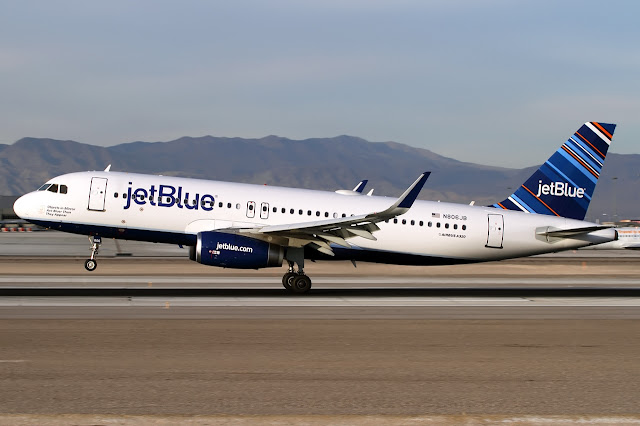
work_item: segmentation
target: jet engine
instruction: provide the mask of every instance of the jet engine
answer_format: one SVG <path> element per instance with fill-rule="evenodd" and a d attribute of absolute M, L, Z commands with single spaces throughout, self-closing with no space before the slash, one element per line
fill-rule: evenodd
<path fill-rule="evenodd" d="M 241 235 L 214 231 L 198 232 L 196 246 L 190 248 L 190 259 L 205 265 L 239 269 L 256 269 L 268 267 L 278 267 L 282 265 L 284 254 L 284 247 Z"/>

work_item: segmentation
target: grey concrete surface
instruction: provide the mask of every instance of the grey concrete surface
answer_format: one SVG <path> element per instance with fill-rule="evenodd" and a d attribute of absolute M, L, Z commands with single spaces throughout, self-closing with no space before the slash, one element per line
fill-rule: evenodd
<path fill-rule="evenodd" d="M 40 414 L 197 415 L 434 415 L 578 415 L 597 416 L 638 414 L 640 371 L 638 360 L 640 322 L 636 320 L 375 320 L 221 319 L 211 320 L 4 320 L 0 321 L 0 413 Z"/>
<path fill-rule="evenodd" d="M 45 287 L 72 292 L 62 298 L 47 296 L 0 296 L 0 420 L 0 424 L 137 424 L 172 422 L 199 424 L 361 424 L 369 422 L 384 424 L 490 424 L 496 422 L 551 424 L 578 421 L 625 424 L 640 422 L 640 365 L 637 360 L 640 344 L 640 313 L 636 295 L 640 273 L 638 259 L 596 256 L 538 258 L 450 268 L 407 268 L 364 264 L 355 269 L 348 262 L 310 264 L 306 271 L 315 279 L 318 294 L 307 297 L 285 297 L 279 281 L 283 268 L 256 272 L 219 270 L 174 257 L 104 257 L 95 273 L 84 272 L 81 255 L 60 257 L 0 256 L 0 289 Z M 103 292 L 105 288 L 118 291 L 157 291 L 126 296 L 82 296 L 82 290 Z M 536 291 L 570 291 L 569 296 L 544 298 Z M 625 297 L 612 297 L 611 288 L 627 292 Z M 477 297 L 490 283 L 496 292 Z M 179 297 L 171 293 L 175 289 L 193 291 Z"/>

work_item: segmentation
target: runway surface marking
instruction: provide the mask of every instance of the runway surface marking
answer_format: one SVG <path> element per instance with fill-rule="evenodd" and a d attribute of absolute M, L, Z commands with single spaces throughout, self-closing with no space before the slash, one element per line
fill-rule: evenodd
<path fill-rule="evenodd" d="M 333 297 L 293 298 L 289 296 L 264 298 L 260 297 L 62 297 L 53 296 L 49 297 L 0 297 L 0 307 L 20 306 L 25 307 L 122 307 L 126 306 L 137 307 L 201 306 L 212 307 L 403 307 L 451 307 L 462 306 L 477 307 L 520 306 L 553 307 L 571 306 L 584 307 L 640 307 L 640 298 L 614 297 L 601 298 L 567 297 L 503 297 L 497 298 L 475 297 Z"/>

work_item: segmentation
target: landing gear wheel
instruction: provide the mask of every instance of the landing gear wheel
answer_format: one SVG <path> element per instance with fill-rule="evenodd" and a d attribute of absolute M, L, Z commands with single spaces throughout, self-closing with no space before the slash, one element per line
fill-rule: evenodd
<path fill-rule="evenodd" d="M 97 267 L 97 261 L 93 259 L 87 259 L 84 265 L 86 270 L 89 271 L 94 271 Z"/>
<path fill-rule="evenodd" d="M 294 272 L 289 272 L 284 275 L 282 279 L 282 283 L 285 289 L 289 291 L 293 291 L 293 287 L 292 289 L 294 279 L 299 275 Z"/>
<path fill-rule="evenodd" d="M 305 293 L 309 291 L 311 287 L 311 280 L 308 276 L 304 275 L 299 275 L 293 279 L 292 288 L 293 293 Z"/>

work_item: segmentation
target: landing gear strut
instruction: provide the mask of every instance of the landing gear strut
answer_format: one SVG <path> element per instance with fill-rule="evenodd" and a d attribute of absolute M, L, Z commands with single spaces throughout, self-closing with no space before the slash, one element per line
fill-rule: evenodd
<path fill-rule="evenodd" d="M 288 272 L 283 275 L 282 282 L 286 290 L 295 293 L 305 293 L 309 291 L 311 287 L 311 280 L 304 272 L 304 253 L 302 248 L 289 248 L 286 257 L 289 267 Z M 298 264 L 298 271 L 294 271 L 294 264 Z"/>
<path fill-rule="evenodd" d="M 86 260 L 84 266 L 87 271 L 94 271 L 97 267 L 97 262 L 96 258 L 99 251 L 99 247 L 101 243 L 101 236 L 89 236 L 89 240 L 91 244 L 91 254 L 90 258 Z"/>

